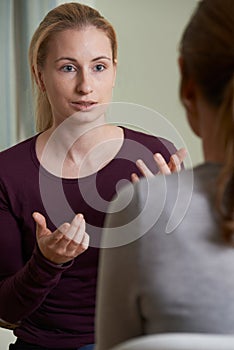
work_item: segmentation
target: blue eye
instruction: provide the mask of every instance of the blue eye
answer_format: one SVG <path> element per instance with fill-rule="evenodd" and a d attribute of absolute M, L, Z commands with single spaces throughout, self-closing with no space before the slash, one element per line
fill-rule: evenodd
<path fill-rule="evenodd" d="M 75 72 L 75 68 L 71 65 L 67 65 L 63 67 L 62 66 L 62 71 L 67 72 Z"/>
<path fill-rule="evenodd" d="M 100 72 L 104 70 L 105 68 L 106 67 L 102 64 L 99 64 L 95 66 L 94 69 L 96 71 Z"/>

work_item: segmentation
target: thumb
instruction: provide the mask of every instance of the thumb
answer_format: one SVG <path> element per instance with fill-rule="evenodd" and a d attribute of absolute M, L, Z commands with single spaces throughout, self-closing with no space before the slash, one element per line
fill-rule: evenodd
<path fill-rule="evenodd" d="M 37 212 L 34 212 L 32 215 L 33 218 L 36 223 L 36 235 L 37 239 L 41 238 L 41 237 L 49 234 L 50 232 L 50 231 L 47 227 L 46 221 L 45 217 L 41 214 Z"/>

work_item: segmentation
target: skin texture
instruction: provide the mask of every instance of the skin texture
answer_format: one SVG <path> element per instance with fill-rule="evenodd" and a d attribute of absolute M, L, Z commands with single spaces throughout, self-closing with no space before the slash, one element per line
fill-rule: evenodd
<path fill-rule="evenodd" d="M 77 103 L 90 101 L 96 104 L 101 104 L 110 102 L 112 95 L 112 88 L 114 87 L 116 72 L 116 66 L 113 62 L 110 41 L 103 31 L 99 30 L 94 27 L 88 27 L 83 30 L 66 30 L 53 36 L 49 45 L 49 51 L 43 68 L 40 73 L 40 80 L 42 88 L 45 90 L 49 99 L 52 109 L 55 127 L 65 119 L 79 110 L 82 106 Z M 89 123 L 93 120 L 88 119 L 86 115 L 80 118 L 79 123 Z"/>

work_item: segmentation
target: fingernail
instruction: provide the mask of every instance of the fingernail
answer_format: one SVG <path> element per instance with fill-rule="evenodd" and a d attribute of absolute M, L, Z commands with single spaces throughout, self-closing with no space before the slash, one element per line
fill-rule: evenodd
<path fill-rule="evenodd" d="M 82 214 L 77 214 L 75 219 L 77 223 L 80 223 L 83 219 L 84 218 Z"/>
<path fill-rule="evenodd" d="M 158 153 L 157 152 L 154 156 L 154 157 L 159 158 L 160 158 L 161 155 Z"/>
<path fill-rule="evenodd" d="M 140 159 L 139 158 L 136 162 L 137 164 L 142 165 L 143 163 L 144 162 Z"/>

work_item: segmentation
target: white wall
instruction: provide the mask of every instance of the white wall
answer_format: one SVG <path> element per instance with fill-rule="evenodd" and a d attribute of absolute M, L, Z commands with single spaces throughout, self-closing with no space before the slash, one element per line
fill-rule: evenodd
<path fill-rule="evenodd" d="M 191 156 L 193 165 L 199 163 L 202 159 L 200 140 L 194 135 L 187 124 L 185 114 L 178 97 L 179 79 L 179 74 L 177 65 L 178 49 L 178 44 L 183 30 L 198 0 L 120 0 L 116 1 L 104 0 L 96 0 L 96 7 L 114 26 L 117 33 L 119 45 L 118 70 L 118 76 L 114 92 L 114 101 L 124 101 L 142 105 L 151 108 L 166 117 L 175 127 L 184 140 Z M 135 121 L 147 130 L 157 134 L 157 126 L 158 120 L 148 113 L 144 114 L 144 110 L 141 107 L 141 113 L 136 117 Z M 176 146 L 181 146 L 181 144 L 168 130 L 168 123 L 165 126 L 165 135 L 175 140 Z M 118 116 L 128 119 L 129 109 L 126 105 L 126 111 L 125 116 Z M 158 130 L 159 135 L 164 132 L 159 125 Z M 134 116 L 131 116 L 131 121 L 134 122 Z"/>

